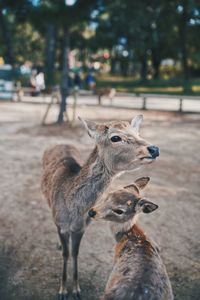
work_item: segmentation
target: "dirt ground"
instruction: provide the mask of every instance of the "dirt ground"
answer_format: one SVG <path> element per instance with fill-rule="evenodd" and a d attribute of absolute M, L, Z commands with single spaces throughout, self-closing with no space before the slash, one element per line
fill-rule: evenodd
<path fill-rule="evenodd" d="M 37 104 L 7 103 L 0 103 L 0 166 L 1 170 L 0 185 L 0 300 L 51 300 L 56 298 L 60 278 L 62 259 L 55 227 L 47 204 L 42 197 L 40 189 L 41 159 L 44 150 L 51 145 L 61 143 L 71 143 L 77 146 L 85 159 L 94 145 L 78 122 L 75 128 L 71 128 L 66 124 L 60 127 L 55 125 L 41 126 L 40 122 L 46 106 Z M 159 205 L 159 209 L 153 214 L 141 216 L 140 220 L 145 230 L 161 247 L 161 254 L 166 265 L 176 300 L 200 300 L 199 227 L 200 157 L 199 153 L 200 145 L 200 115 L 195 114 L 185 115 L 163 112 L 144 112 L 144 121 L 141 132 L 142 136 L 160 147 L 161 151 L 160 159 L 155 163 L 136 172 L 125 174 L 114 182 L 114 187 L 131 183 L 140 175 L 151 176 L 151 182 L 144 195 Z M 98 299 L 102 293 L 112 265 L 113 249 L 114 243 L 107 222 L 95 222 L 87 231 L 82 242 L 80 252 L 80 282 L 83 294 L 83 300 L 93 300 Z M 118 119 L 130 120 L 138 111 L 83 106 L 78 108 L 78 114 L 83 117 L 101 120 Z M 49 122 L 54 121 L 57 113 L 56 107 L 50 113 Z"/>

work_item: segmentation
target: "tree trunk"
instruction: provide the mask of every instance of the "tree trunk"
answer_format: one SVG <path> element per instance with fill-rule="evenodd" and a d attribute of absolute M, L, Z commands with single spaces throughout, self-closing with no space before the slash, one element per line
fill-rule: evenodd
<path fill-rule="evenodd" d="M 153 60 L 154 75 L 153 77 L 155 80 L 159 79 L 160 75 L 160 70 L 159 72 L 160 65 L 160 61 L 156 60 Z"/>
<path fill-rule="evenodd" d="M 142 82 L 146 82 L 147 78 L 147 57 L 146 52 L 143 56 L 142 55 L 140 60 L 141 62 L 141 67 L 140 74 L 141 80 Z"/>
<path fill-rule="evenodd" d="M 158 50 L 156 49 L 157 50 L 152 50 L 152 62 L 154 70 L 154 74 L 153 77 L 155 80 L 159 79 L 160 75 L 160 74 L 159 70 L 161 61 L 158 54 Z"/>
<path fill-rule="evenodd" d="M 14 66 L 15 61 L 14 58 L 12 45 L 11 40 L 12 40 L 10 34 L 7 24 L 1 9 L 0 10 L 0 27 L 2 31 L 2 36 L 6 47 L 5 56 L 5 62 L 13 66 Z"/>
<path fill-rule="evenodd" d="M 66 110 L 66 106 L 67 98 L 69 95 L 69 60 L 70 42 L 70 38 L 68 29 L 65 29 L 63 39 L 63 54 L 62 69 L 61 82 L 60 86 L 61 94 L 61 98 L 60 109 L 57 122 L 59 123 L 63 123 L 64 119 L 64 114 Z"/>
<path fill-rule="evenodd" d="M 110 73 L 113 75 L 115 75 L 116 71 L 115 64 L 116 64 L 115 57 L 111 57 L 111 69 Z"/>
<path fill-rule="evenodd" d="M 50 23 L 47 26 L 46 39 L 45 64 L 46 82 L 47 87 L 51 86 L 54 84 L 55 76 L 55 62 L 56 44 L 56 28 L 54 24 Z"/>
<path fill-rule="evenodd" d="M 129 76 L 128 75 L 128 64 L 129 62 L 127 58 L 123 58 L 121 59 L 120 60 L 121 74 L 125 77 Z"/>
<path fill-rule="evenodd" d="M 183 0 L 183 11 L 179 27 L 180 39 L 181 44 L 182 60 L 182 64 L 184 75 L 184 92 L 190 92 L 191 90 L 189 79 L 189 75 L 188 58 L 188 54 L 187 37 L 188 33 L 187 28 L 187 23 L 189 18 L 188 11 L 188 7 L 189 5 L 188 0 Z"/>

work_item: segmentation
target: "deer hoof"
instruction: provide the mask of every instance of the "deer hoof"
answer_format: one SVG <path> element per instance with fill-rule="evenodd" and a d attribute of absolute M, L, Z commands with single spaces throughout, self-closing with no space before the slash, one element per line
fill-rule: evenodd
<path fill-rule="evenodd" d="M 58 300 L 68 300 L 69 298 L 69 294 L 67 293 L 58 293 Z"/>
<path fill-rule="evenodd" d="M 81 293 L 79 291 L 75 292 L 74 290 L 73 294 L 73 298 L 76 300 L 81 300 Z"/>

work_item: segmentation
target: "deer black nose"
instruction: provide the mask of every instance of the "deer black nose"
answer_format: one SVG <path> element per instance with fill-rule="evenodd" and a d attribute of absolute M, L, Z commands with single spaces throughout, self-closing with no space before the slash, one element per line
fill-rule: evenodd
<path fill-rule="evenodd" d="M 155 158 L 159 156 L 159 148 L 155 146 L 151 146 L 147 147 L 147 148 L 153 159 L 154 158 Z"/>
<path fill-rule="evenodd" d="M 91 210 L 89 210 L 88 214 L 92 219 L 96 214 L 96 210 L 95 212 L 92 208 Z"/>

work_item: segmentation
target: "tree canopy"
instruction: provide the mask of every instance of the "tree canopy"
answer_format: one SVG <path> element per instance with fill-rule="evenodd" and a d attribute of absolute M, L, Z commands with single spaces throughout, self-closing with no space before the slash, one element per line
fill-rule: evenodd
<path fill-rule="evenodd" d="M 85 64 L 89 61 L 97 60 L 110 62 L 111 72 L 126 75 L 130 73 L 139 66 L 140 79 L 144 81 L 148 78 L 149 63 L 151 64 L 152 76 L 155 79 L 159 78 L 161 62 L 166 59 L 172 59 L 175 63 L 179 62 L 181 66 L 180 75 L 184 78 L 186 89 L 191 75 L 200 74 L 200 2 L 196 0 L 145 0 L 141 1 L 121 0 L 76 0 L 68 2 L 68 0 L 20 0 L 16 1 L 8 0 L 1 0 L 0 5 L 0 57 L 3 57 L 4 61 L 14 66 L 19 65 L 26 61 L 30 61 L 35 65 L 43 66 L 45 71 L 47 86 L 55 85 L 55 69 L 61 73 L 61 88 L 63 87 L 63 99 L 67 97 L 68 85 L 67 81 L 69 69 L 68 62 L 70 50 L 76 49 L 80 60 Z"/>

